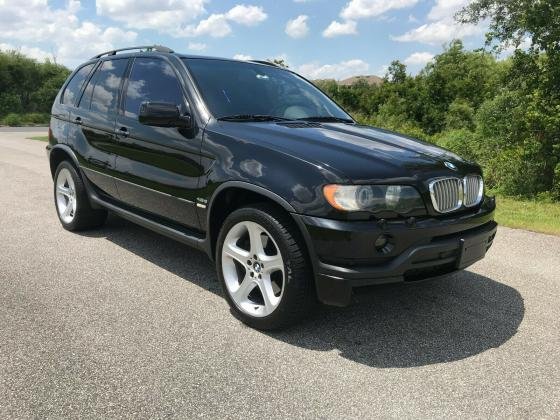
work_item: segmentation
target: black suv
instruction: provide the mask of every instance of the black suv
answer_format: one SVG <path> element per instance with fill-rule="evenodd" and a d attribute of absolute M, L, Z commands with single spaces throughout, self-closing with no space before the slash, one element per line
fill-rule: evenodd
<path fill-rule="evenodd" d="M 338 306 L 348 305 L 354 287 L 432 278 L 462 269 L 483 257 L 495 238 L 496 224 L 493 220 L 495 200 L 485 196 L 480 167 L 436 146 L 381 129 L 361 125 L 311 83 L 291 71 L 266 62 L 250 62 L 176 54 L 163 46 L 120 49 L 99 55 L 77 68 L 64 84 L 53 105 L 47 150 L 54 182 L 54 197 L 61 224 L 70 231 L 102 226 L 108 211 L 206 252 L 216 263 L 218 276 L 233 313 L 244 322 L 258 329 L 280 328 L 301 318 L 315 301 Z"/>

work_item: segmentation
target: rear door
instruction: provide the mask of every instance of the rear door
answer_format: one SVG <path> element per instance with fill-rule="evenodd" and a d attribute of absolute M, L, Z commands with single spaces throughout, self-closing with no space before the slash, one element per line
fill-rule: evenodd
<path fill-rule="evenodd" d="M 177 105 L 184 114 L 188 108 L 187 101 L 177 74 L 171 64 L 162 58 L 154 57 L 136 57 L 133 61 L 128 79 L 123 89 L 123 107 L 117 118 L 116 130 L 118 143 L 118 155 L 116 163 L 117 176 L 116 181 L 121 200 L 129 205 L 192 228 L 199 228 L 196 207 L 196 189 L 203 172 L 200 162 L 200 153 L 202 133 L 196 130 L 149 126 L 141 124 L 138 120 L 138 114 L 141 103 L 147 101 L 172 103 Z"/>
<path fill-rule="evenodd" d="M 119 94 L 129 60 L 125 58 L 102 61 L 89 81 L 84 91 L 78 106 L 72 110 L 70 118 L 73 125 L 69 134 L 80 160 L 80 164 L 86 176 L 97 188 L 101 194 L 112 198 L 119 198 L 113 177 L 115 173 L 115 134 L 114 134 L 116 114 L 119 102 Z"/>
<path fill-rule="evenodd" d="M 76 106 L 82 91 L 84 85 L 95 66 L 97 62 L 93 62 L 85 65 L 75 71 L 53 105 L 51 112 L 51 120 L 50 127 L 52 135 L 58 143 L 66 143 L 68 138 L 68 134 L 71 122 L 71 109 Z"/>

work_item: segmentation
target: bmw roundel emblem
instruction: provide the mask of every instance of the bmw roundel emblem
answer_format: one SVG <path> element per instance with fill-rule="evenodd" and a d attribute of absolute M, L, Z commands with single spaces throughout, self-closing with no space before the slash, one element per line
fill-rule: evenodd
<path fill-rule="evenodd" d="M 444 164 L 446 167 L 452 170 L 456 170 L 458 169 L 456 165 L 450 162 L 446 161 L 445 160 Z"/>

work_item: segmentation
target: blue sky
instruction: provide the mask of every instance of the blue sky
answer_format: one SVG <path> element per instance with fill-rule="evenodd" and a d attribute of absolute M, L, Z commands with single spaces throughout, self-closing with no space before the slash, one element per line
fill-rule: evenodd
<path fill-rule="evenodd" d="M 0 0 L 0 49 L 15 49 L 39 59 L 55 56 L 56 60 L 72 68 L 96 53 L 124 46 L 158 43 L 186 53 L 217 56 L 260 59 L 280 57 L 285 59 L 290 67 L 310 78 L 343 78 L 360 74 L 384 74 L 387 65 L 394 59 L 404 61 L 413 75 L 421 68 L 453 38 L 461 38 L 469 49 L 483 46 L 484 26 L 461 26 L 454 22 L 452 15 L 470 0 L 243 0 L 239 1 L 209 0 Z"/>

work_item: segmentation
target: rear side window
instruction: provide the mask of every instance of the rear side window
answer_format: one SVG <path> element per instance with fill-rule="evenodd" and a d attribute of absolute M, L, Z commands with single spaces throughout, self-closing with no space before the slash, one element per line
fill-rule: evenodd
<path fill-rule="evenodd" d="M 169 64 L 163 60 L 147 58 L 135 58 L 129 78 L 126 92 L 125 105 L 125 115 L 129 117 L 137 117 L 141 103 L 146 101 L 159 102 L 166 102 L 175 104 L 179 106 L 183 106 L 183 98 L 180 85 L 173 70 Z"/>
<path fill-rule="evenodd" d="M 62 103 L 68 105 L 74 105 L 78 98 L 84 83 L 96 63 L 92 63 L 82 67 L 76 72 L 70 81 L 67 85 L 62 96 Z"/>
<path fill-rule="evenodd" d="M 84 93 L 80 106 L 105 114 L 115 110 L 118 103 L 118 96 L 121 83 L 129 59 L 119 59 L 115 60 L 104 61 L 90 81 Z"/>

